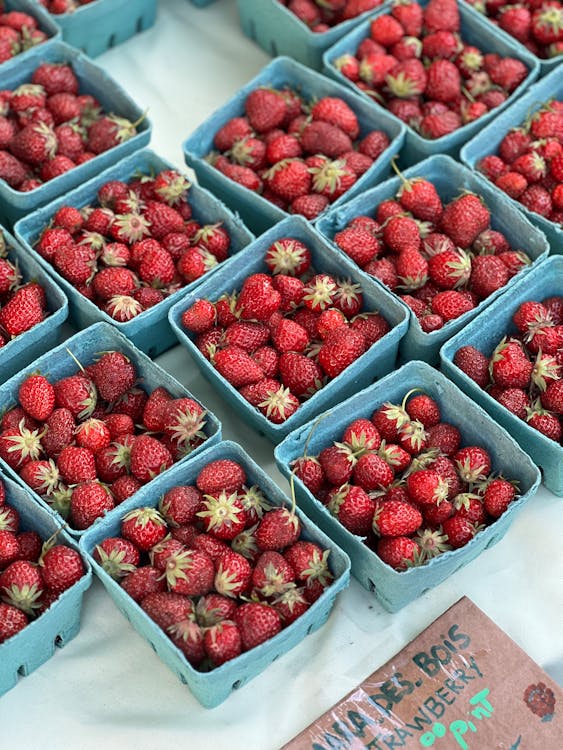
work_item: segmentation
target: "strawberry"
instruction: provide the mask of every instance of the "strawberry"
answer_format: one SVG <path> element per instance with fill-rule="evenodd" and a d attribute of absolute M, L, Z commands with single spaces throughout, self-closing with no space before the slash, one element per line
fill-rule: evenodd
<path fill-rule="evenodd" d="M 139 435 L 135 437 L 131 450 L 131 474 L 143 484 L 148 482 L 171 466 L 173 462 L 173 458 L 170 452 L 165 445 L 155 438 L 148 435 Z"/>
<path fill-rule="evenodd" d="M 482 388 L 486 388 L 489 382 L 489 361 L 486 356 L 472 345 L 465 345 L 456 351 L 453 360 L 455 365 Z"/>
<path fill-rule="evenodd" d="M 376 453 L 367 452 L 359 457 L 354 467 L 353 476 L 354 483 L 363 489 L 368 492 L 383 487 L 388 487 L 394 480 L 395 476 L 393 470 L 385 460 Z"/>
<path fill-rule="evenodd" d="M 9 604 L 0 602 L 0 643 L 6 641 L 25 628 L 29 621 L 27 615 L 20 609 Z"/>
<path fill-rule="evenodd" d="M 170 489 L 163 495 L 159 503 L 158 509 L 169 527 L 174 528 L 194 521 L 196 517 L 196 512 L 202 500 L 202 496 L 198 489 L 194 486 L 178 486 Z"/>
<path fill-rule="evenodd" d="M 43 321 L 45 315 L 42 306 L 37 297 L 36 293 L 29 287 L 20 287 L 6 304 L 1 307 L 0 312 L 0 325 L 10 337 L 15 337 L 29 330 L 34 326 Z"/>
<path fill-rule="evenodd" d="M 410 503 L 397 500 L 389 500 L 377 506 L 373 517 L 372 526 L 374 533 L 380 536 L 390 537 L 407 536 L 411 536 L 421 526 L 423 518 L 421 513 L 415 506 Z"/>
<path fill-rule="evenodd" d="M 0 598 L 6 603 L 16 607 L 31 616 L 40 605 L 40 598 L 45 588 L 45 584 L 40 569 L 35 565 L 25 560 L 16 560 L 0 573 Z"/>
<path fill-rule="evenodd" d="M 496 384 L 503 388 L 512 387 L 526 388 L 529 385 L 533 369 L 533 364 L 527 357 L 522 345 L 518 342 L 513 340 L 509 341 L 503 339 L 495 349 L 491 357 L 489 369 L 491 377 Z"/>
<path fill-rule="evenodd" d="M 80 374 L 66 377 L 55 382 L 53 386 L 55 390 L 56 404 L 57 408 L 63 408 L 69 411 L 73 417 L 81 420 L 90 416 L 96 407 L 97 401 L 97 391 L 93 382 L 88 378 Z"/>
<path fill-rule="evenodd" d="M 421 469 L 408 475 L 406 482 L 407 490 L 412 501 L 421 505 L 430 504 L 439 504 L 448 497 L 449 488 L 447 483 L 441 475 L 436 471 L 432 469 Z"/>
<path fill-rule="evenodd" d="M 346 483 L 351 479 L 354 465 L 357 459 L 350 447 L 344 444 L 334 444 L 323 449 L 318 456 L 318 460 L 323 472 L 323 475 L 330 484 L 338 486 Z"/>
<path fill-rule="evenodd" d="M 475 306 L 472 300 L 459 291 L 453 289 L 440 292 L 433 297 L 431 304 L 432 313 L 439 315 L 442 320 L 446 322 L 457 318 L 473 309 Z"/>
<path fill-rule="evenodd" d="M 486 255 L 484 256 L 477 256 L 473 259 L 470 279 L 469 283 L 471 288 L 481 299 L 490 295 L 507 284 L 510 278 L 510 272 L 499 256 Z"/>
<path fill-rule="evenodd" d="M 426 394 L 418 394 L 411 397 L 406 403 L 405 409 L 411 419 L 415 419 L 421 422 L 427 429 L 439 423 L 441 418 L 439 405 L 433 398 Z"/>
<path fill-rule="evenodd" d="M 409 537 L 401 536 L 395 537 L 383 537 L 378 540 L 376 550 L 379 557 L 387 564 L 397 570 L 404 570 L 411 565 L 415 565 L 421 560 L 421 549 L 418 543 Z"/>
<path fill-rule="evenodd" d="M 225 540 L 231 540 L 245 528 L 247 519 L 246 513 L 236 491 L 229 494 L 224 490 L 215 495 L 204 495 L 202 503 L 196 514 L 198 518 L 202 519 L 204 530 L 217 538 Z"/>
<path fill-rule="evenodd" d="M 279 614 L 270 606 L 266 604 L 255 602 L 247 602 L 239 607 L 233 615 L 233 619 L 240 631 L 243 651 L 247 651 L 275 636 L 281 629 L 281 620 Z"/>
<path fill-rule="evenodd" d="M 375 508 L 375 503 L 361 487 L 350 484 L 344 484 L 329 493 L 327 507 L 331 514 L 337 517 L 344 527 L 350 532 L 359 536 L 366 536 L 370 531 Z"/>
<path fill-rule="evenodd" d="M 319 363 L 326 375 L 331 378 L 337 377 L 344 370 L 364 353 L 366 349 L 365 339 L 359 331 L 349 328 L 339 328 L 332 331 L 323 343 L 319 352 Z"/>
<path fill-rule="evenodd" d="M 441 217 L 441 228 L 453 241 L 456 245 L 465 248 L 469 247 L 480 233 L 489 227 L 490 221 L 490 213 L 479 197 L 474 194 L 466 194 L 448 203 Z"/>
<path fill-rule="evenodd" d="M 26 559 L 22 557 L 22 551 L 19 539 L 13 532 L 6 530 L 0 530 L 0 570 L 5 568 L 17 559 Z"/>
<path fill-rule="evenodd" d="M 152 592 L 143 597 L 140 603 L 141 607 L 147 615 L 159 625 L 165 631 L 170 626 L 188 619 L 194 619 L 194 607 L 192 601 L 186 597 L 181 595 L 169 592 Z"/>
<path fill-rule="evenodd" d="M 245 350 L 237 346 L 227 346 L 214 354 L 213 363 L 218 372 L 232 385 L 237 388 L 257 382 L 263 378 L 264 374 L 262 369 L 251 357 Z"/>
<path fill-rule="evenodd" d="M 95 548 L 93 554 L 95 560 L 99 563 L 106 573 L 116 580 L 120 579 L 137 568 L 140 561 L 140 556 L 139 551 L 133 543 L 120 537 L 109 537 L 101 541 Z"/>
<path fill-rule="evenodd" d="M 288 109 L 286 101 L 280 93 L 272 89 L 261 88 L 253 91 L 246 97 L 244 106 L 246 115 L 253 130 L 259 133 L 264 133 L 274 128 L 278 127 L 285 121 Z"/>
<path fill-rule="evenodd" d="M 53 386 L 44 376 L 38 374 L 29 376 L 23 381 L 18 390 L 18 397 L 20 404 L 24 409 L 28 415 L 37 420 L 42 422 L 46 421 L 53 411 L 55 404 L 55 392 Z"/>
<path fill-rule="evenodd" d="M 444 520 L 442 526 L 448 542 L 452 548 L 457 549 L 467 544 L 474 536 L 477 530 L 476 526 L 467 518 L 462 515 L 454 515 Z"/>
<path fill-rule="evenodd" d="M 263 551 L 272 550 L 279 550 L 292 544 L 298 539 L 301 531 L 301 525 L 297 516 L 293 513 L 285 508 L 277 508 L 265 513 L 257 528 L 255 535 L 259 549 Z"/>
<path fill-rule="evenodd" d="M 47 461 L 43 460 L 33 460 L 29 462 L 21 469 L 20 474 L 21 479 L 36 492 L 40 495 L 50 495 L 57 489 L 60 483 L 61 479 L 59 472 L 53 460 L 51 459 Z"/>
<path fill-rule="evenodd" d="M 186 596 L 199 596 L 207 594 L 212 590 L 215 571 L 212 558 L 205 552 L 194 548 L 171 553 L 166 563 L 165 578 L 169 591 Z"/>
<path fill-rule="evenodd" d="M 140 508 L 129 512 L 123 518 L 121 522 L 121 535 L 133 543 L 140 551 L 147 551 L 164 538 L 167 533 L 167 527 L 164 519 L 157 510 L 150 508 Z"/>
<path fill-rule="evenodd" d="M 461 436 L 458 429 L 453 425 L 442 422 L 428 429 L 428 448 L 438 448 L 444 454 L 451 457 L 456 453 L 460 446 Z"/>
<path fill-rule="evenodd" d="M 143 600 L 145 596 L 154 592 L 162 592 L 166 590 L 166 583 L 161 575 L 161 571 L 149 565 L 145 565 L 137 568 L 126 575 L 120 582 L 121 586 L 134 601 L 139 602 Z"/>
<path fill-rule="evenodd" d="M 68 484 L 77 484 L 83 482 L 95 480 L 97 475 L 96 470 L 96 466 L 94 454 L 88 449 L 70 445 L 63 448 L 60 453 L 57 459 L 57 467 L 61 475 L 62 480 Z"/>
<path fill-rule="evenodd" d="M 96 519 L 101 517 L 114 507 L 114 501 L 112 496 L 106 486 L 97 481 L 84 481 L 77 485 L 72 491 L 70 502 L 70 515 L 73 527 L 80 530 L 85 529 L 92 525 Z"/>
<path fill-rule="evenodd" d="M 141 121 L 132 122 L 126 118 L 113 115 L 104 115 L 90 125 L 87 131 L 87 149 L 95 154 L 102 153 L 134 137 L 137 132 L 137 127 Z"/>
<path fill-rule="evenodd" d="M 41 557 L 40 563 L 43 580 L 47 587 L 52 591 L 58 594 L 61 593 L 76 583 L 85 573 L 84 565 L 80 555 L 75 549 L 63 544 L 59 544 L 49 548 Z"/>
<path fill-rule="evenodd" d="M 111 435 L 109 430 L 105 423 L 101 420 L 93 418 L 89 418 L 83 422 L 77 427 L 75 432 L 76 442 L 78 447 L 87 448 L 95 454 L 110 444 L 111 439 Z"/>
<path fill-rule="evenodd" d="M 0 456 L 12 469 L 21 468 L 31 461 L 36 460 L 41 456 L 41 436 L 38 429 L 30 430 L 25 427 L 24 420 L 21 420 L 19 426 L 13 429 L 3 430 L 0 434 Z"/>
<path fill-rule="evenodd" d="M 207 657 L 210 659 L 214 667 L 216 667 L 238 656 L 242 650 L 242 641 L 239 629 L 237 625 L 228 621 L 223 621 L 220 623 L 211 625 L 204 633 L 204 646 Z"/>
<path fill-rule="evenodd" d="M 489 454 L 484 448 L 477 446 L 467 446 L 457 451 L 453 457 L 455 463 L 457 467 L 458 473 L 463 481 L 470 482 L 475 482 L 488 476 L 491 470 L 491 459 Z"/>

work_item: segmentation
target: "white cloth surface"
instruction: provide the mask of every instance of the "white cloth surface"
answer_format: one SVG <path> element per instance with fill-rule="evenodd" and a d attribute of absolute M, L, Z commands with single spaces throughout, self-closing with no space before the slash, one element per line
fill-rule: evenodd
<path fill-rule="evenodd" d="M 375 599 L 352 579 L 350 587 L 340 595 L 328 623 L 213 710 L 203 709 L 122 616 L 96 579 L 85 596 L 80 635 L 0 699 L 0 746 L 37 750 L 130 750 L 161 750 L 167 746 L 196 750 L 276 750 L 401 649 L 411 639 L 465 593 L 561 684 L 563 680 L 563 557 L 562 553 L 563 501 L 542 487 L 499 543 L 425 596 L 393 615 L 385 612 Z M 183 167 L 181 144 L 193 129 L 262 68 L 269 58 L 240 31 L 234 0 L 220 0 L 206 9 L 197 9 L 187 0 L 160 0 L 157 25 L 97 59 L 150 114 L 154 125 L 151 148 L 178 166 Z M 239 442 L 287 492 L 288 485 L 275 467 L 272 446 L 240 421 L 204 380 L 183 349 L 178 346 L 157 359 L 222 419 L 225 437 Z"/>

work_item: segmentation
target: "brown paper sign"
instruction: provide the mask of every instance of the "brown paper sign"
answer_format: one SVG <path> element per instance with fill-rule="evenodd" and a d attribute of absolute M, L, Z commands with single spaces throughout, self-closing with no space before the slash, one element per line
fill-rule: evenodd
<path fill-rule="evenodd" d="M 463 598 L 449 609 L 392 659 L 371 675 L 358 687 L 285 746 L 281 750 L 423 750 L 428 747 L 437 750 L 563 750 L 563 692 L 524 651 L 467 598 Z"/>

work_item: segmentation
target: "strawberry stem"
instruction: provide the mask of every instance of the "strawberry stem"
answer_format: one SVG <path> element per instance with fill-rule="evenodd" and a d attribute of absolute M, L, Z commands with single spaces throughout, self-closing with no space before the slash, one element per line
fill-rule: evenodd
<path fill-rule="evenodd" d="M 79 368 L 81 372 L 85 372 L 84 368 L 80 362 L 70 349 L 67 347 L 65 347 L 67 352 L 70 356 L 75 362 Z"/>
<path fill-rule="evenodd" d="M 325 417 L 329 416 L 331 412 L 327 411 L 318 417 L 313 424 L 306 439 L 303 451 L 303 458 L 307 458 L 307 452 L 310 441 L 318 425 Z M 294 466 L 290 475 L 290 487 L 292 504 L 291 511 L 291 515 L 295 515 L 296 501 L 295 490 L 294 486 L 295 468 Z"/>

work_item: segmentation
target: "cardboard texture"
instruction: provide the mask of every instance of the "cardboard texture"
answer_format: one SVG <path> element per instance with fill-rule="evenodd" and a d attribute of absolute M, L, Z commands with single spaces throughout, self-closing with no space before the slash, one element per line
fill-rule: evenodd
<path fill-rule="evenodd" d="M 535 662 L 469 599 L 464 597 L 450 608 L 399 653 L 282 749 L 287 750 L 352 750 L 363 748 L 373 750 L 434 748 L 440 750 L 560 750 L 563 736 L 563 691 Z"/>

